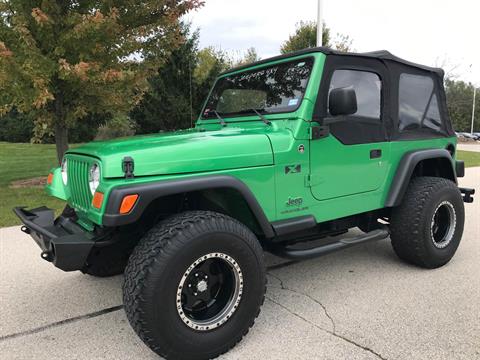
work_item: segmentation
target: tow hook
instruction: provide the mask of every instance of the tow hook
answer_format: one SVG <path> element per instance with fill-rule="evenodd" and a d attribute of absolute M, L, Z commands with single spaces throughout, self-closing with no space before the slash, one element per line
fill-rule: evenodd
<path fill-rule="evenodd" d="M 460 191 L 463 195 L 463 199 L 465 203 L 473 203 L 474 199 L 473 200 L 473 196 L 475 193 L 475 189 L 469 188 L 459 188 Z"/>
<path fill-rule="evenodd" d="M 22 226 L 21 229 L 21 231 L 25 233 L 25 234 L 29 234 L 31 233 L 30 229 L 25 226 Z"/>
<path fill-rule="evenodd" d="M 50 251 L 45 251 L 41 252 L 41 258 L 49 262 L 52 262 L 53 260 L 53 253 Z"/>

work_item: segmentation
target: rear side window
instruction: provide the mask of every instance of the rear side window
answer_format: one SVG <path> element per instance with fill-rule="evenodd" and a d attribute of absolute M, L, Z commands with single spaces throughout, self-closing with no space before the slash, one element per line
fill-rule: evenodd
<path fill-rule="evenodd" d="M 363 71 L 351 70 L 336 70 L 333 74 L 330 85 L 329 92 L 334 89 L 348 87 L 355 89 L 357 100 L 357 112 L 352 116 L 368 117 L 366 118 L 380 119 L 381 111 L 381 79 L 376 73 Z"/>
<path fill-rule="evenodd" d="M 442 126 L 438 100 L 434 83 L 431 77 L 419 75 L 407 74 L 403 73 L 400 77 L 399 88 L 399 130 L 402 132 L 424 128 L 436 131 L 440 131 Z"/>

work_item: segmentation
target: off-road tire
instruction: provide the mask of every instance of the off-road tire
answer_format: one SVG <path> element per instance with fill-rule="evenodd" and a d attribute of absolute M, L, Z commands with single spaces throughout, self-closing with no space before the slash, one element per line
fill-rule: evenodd
<path fill-rule="evenodd" d="M 425 268 L 431 269 L 440 267 L 448 263 L 455 253 L 461 240 L 464 226 L 464 206 L 461 194 L 455 183 L 447 179 L 434 177 L 418 177 L 411 180 L 401 204 L 392 210 L 390 227 L 392 247 L 399 258 L 409 263 Z M 452 239 L 442 248 L 435 242 L 432 230 L 434 216 L 440 206 L 448 206 L 455 221 L 451 221 L 453 234 L 448 238 Z"/>
<path fill-rule="evenodd" d="M 168 359 L 211 359 L 223 354 L 236 345 L 249 330 L 258 314 L 263 303 L 266 289 L 265 268 L 262 249 L 255 235 L 245 226 L 234 219 L 222 214 L 206 211 L 192 211 L 172 216 L 156 225 L 142 238 L 130 257 L 125 273 L 125 280 L 123 288 L 123 298 L 127 317 L 131 325 L 140 338 L 157 354 Z M 186 325 L 177 311 L 176 297 L 180 281 L 191 264 L 204 255 L 216 252 L 227 254 L 234 258 L 241 268 L 243 276 L 243 294 L 236 310 L 223 325 L 207 331 L 198 331 Z"/>

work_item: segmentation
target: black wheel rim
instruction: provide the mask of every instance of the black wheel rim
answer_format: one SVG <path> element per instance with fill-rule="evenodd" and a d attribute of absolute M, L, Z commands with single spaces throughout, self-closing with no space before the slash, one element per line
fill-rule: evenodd
<path fill-rule="evenodd" d="M 222 325 L 229 320 L 238 307 L 241 299 L 243 288 L 243 276 L 239 265 L 231 256 L 221 253 L 211 253 L 197 259 L 187 270 L 183 275 L 177 290 L 176 304 L 178 313 L 183 322 L 192 329 L 203 331 L 212 330 Z"/>
<path fill-rule="evenodd" d="M 447 247 L 451 242 L 453 238 L 456 226 L 456 213 L 454 208 L 452 204 L 448 201 L 444 201 L 438 205 L 436 209 L 432 218 L 431 225 L 431 238 L 433 242 L 434 246 L 441 249 Z"/>

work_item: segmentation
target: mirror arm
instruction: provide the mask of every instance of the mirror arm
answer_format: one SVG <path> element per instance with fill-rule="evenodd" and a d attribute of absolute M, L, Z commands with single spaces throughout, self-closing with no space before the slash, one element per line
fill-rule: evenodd
<path fill-rule="evenodd" d="M 311 126 L 310 130 L 310 139 L 315 140 L 321 139 L 329 136 L 330 132 L 330 128 L 329 125 L 343 122 L 347 121 L 347 117 L 343 115 L 332 117 L 326 117 L 322 120 L 313 122 L 311 123 L 322 124 L 320 125 L 315 125 Z"/>
<path fill-rule="evenodd" d="M 343 122 L 347 121 L 347 117 L 342 115 L 341 116 L 329 117 L 324 118 L 322 124 L 325 126 L 329 125 Z"/>

